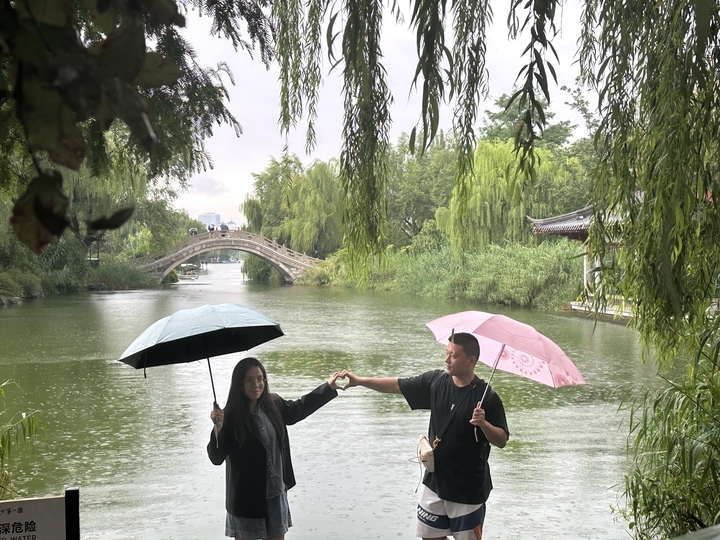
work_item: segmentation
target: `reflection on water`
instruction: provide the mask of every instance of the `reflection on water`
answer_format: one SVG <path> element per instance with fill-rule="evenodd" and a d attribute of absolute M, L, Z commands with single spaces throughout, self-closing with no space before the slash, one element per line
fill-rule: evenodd
<path fill-rule="evenodd" d="M 0 379 L 14 378 L 25 392 L 10 391 L 9 408 L 44 410 L 48 430 L 37 445 L 35 460 L 14 463 L 17 484 L 27 496 L 59 495 L 66 487 L 80 487 L 82 537 L 86 539 L 206 539 L 223 537 L 225 468 L 210 465 L 205 449 L 211 427 L 212 392 L 205 362 L 151 368 L 144 374 L 116 360 L 133 339 L 154 321 L 178 310 L 209 303 L 240 302 L 279 321 L 286 335 L 250 351 L 267 365 L 271 389 L 292 400 L 315 387 L 337 369 L 348 368 L 361 375 L 408 376 L 442 366 L 444 347 L 434 341 L 424 322 L 452 312 L 483 308 L 466 302 L 423 299 L 385 293 L 295 286 L 269 288 L 245 283 L 237 265 L 211 265 L 206 276 L 159 291 L 92 293 L 42 299 L 0 311 Z M 633 333 L 619 324 L 592 321 L 575 315 L 502 310 L 554 339 L 576 363 L 589 384 L 555 390 L 507 373 L 497 372 L 493 384 L 505 403 L 511 435 L 507 448 L 492 450 L 491 459 L 495 488 L 488 503 L 486 538 L 616 539 L 627 535 L 610 508 L 616 503 L 626 465 L 624 413 L 618 413 L 619 400 L 631 390 L 656 383 L 653 366 L 640 364 L 640 349 Z M 401 396 L 379 394 L 363 389 L 351 389 L 303 422 L 289 428 L 298 485 L 289 494 L 294 524 L 287 539 L 333 539 L 414 538 L 415 492 L 422 472 L 413 460 L 416 437 L 427 429 L 428 412 L 410 411 Z M 240 353 L 212 360 L 218 401 L 224 403 L 233 366 L 246 354 Z M 488 377 L 490 369 L 480 365 L 478 375 Z"/>

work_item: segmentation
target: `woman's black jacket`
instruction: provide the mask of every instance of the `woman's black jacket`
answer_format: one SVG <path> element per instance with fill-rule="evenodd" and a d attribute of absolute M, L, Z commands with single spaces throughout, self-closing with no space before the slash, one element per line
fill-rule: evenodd
<path fill-rule="evenodd" d="M 224 426 L 218 436 L 218 446 L 213 429 L 207 451 L 211 462 L 216 465 L 221 465 L 225 460 L 226 466 L 226 512 L 239 517 L 262 518 L 266 516 L 266 493 L 267 457 L 265 448 L 257 437 L 252 433 L 246 436 L 244 445 L 240 447 L 230 426 Z M 296 401 L 285 400 L 276 394 L 270 394 L 279 411 L 283 422 L 282 452 L 283 478 L 286 489 L 292 488 L 296 484 L 291 459 L 286 425 L 292 425 L 304 419 L 337 396 L 337 392 L 325 383 Z"/>

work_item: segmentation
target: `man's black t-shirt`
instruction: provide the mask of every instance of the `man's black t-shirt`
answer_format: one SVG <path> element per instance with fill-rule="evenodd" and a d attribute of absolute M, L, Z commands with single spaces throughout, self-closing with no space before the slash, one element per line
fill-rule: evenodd
<path fill-rule="evenodd" d="M 474 409 L 482 397 L 487 383 L 477 377 L 467 386 L 460 388 L 455 385 L 451 376 L 443 370 L 434 370 L 415 377 L 399 379 L 399 388 L 412 409 L 431 409 L 428 437 L 432 442 L 450 417 L 449 423 L 441 436 L 441 441 L 435 449 L 435 473 L 426 473 L 423 483 L 445 500 L 468 504 L 479 504 L 485 502 L 492 487 L 492 483 L 487 459 L 490 451 L 490 446 L 481 429 L 477 429 L 478 442 L 476 442 L 474 426 L 469 423 Z M 490 387 L 483 403 L 487 421 L 509 433 L 503 404 L 498 395 Z"/>

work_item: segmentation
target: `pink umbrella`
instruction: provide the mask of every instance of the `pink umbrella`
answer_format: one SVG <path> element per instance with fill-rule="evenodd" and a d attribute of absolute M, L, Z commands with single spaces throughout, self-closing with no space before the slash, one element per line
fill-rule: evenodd
<path fill-rule="evenodd" d="M 531 379 L 555 388 L 568 385 L 584 384 L 585 380 L 577 368 L 557 344 L 530 326 L 505 316 L 478 311 L 467 311 L 445 316 L 426 323 L 439 342 L 448 344 L 455 332 L 466 332 L 475 335 L 478 339 L 480 347 L 480 356 L 479 360 L 493 368 L 480 404 L 484 401 L 485 395 L 497 368 Z M 475 427 L 475 437 L 478 441 L 477 427 Z"/>
<path fill-rule="evenodd" d="M 563 386 L 584 384 L 585 380 L 577 368 L 557 344 L 530 326 L 503 315 L 489 313 L 478 311 L 465 311 L 435 319 L 426 324 L 439 342 L 447 343 L 454 332 L 465 332 L 473 334 L 478 338 L 481 352 L 479 360 L 493 368 L 489 382 L 491 381 L 496 368 L 528 378 L 555 388 Z"/>

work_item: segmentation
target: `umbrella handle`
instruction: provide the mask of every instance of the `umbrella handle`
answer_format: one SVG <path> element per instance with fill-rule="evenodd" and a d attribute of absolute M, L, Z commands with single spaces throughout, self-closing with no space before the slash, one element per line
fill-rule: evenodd
<path fill-rule="evenodd" d="M 219 432 L 218 428 L 217 423 L 214 423 L 214 431 L 216 439 L 216 448 L 220 447 L 219 446 Z M 219 406 L 215 400 L 213 404 L 214 409 L 219 409 Z"/>
<path fill-rule="evenodd" d="M 219 448 L 220 446 L 220 430 L 218 430 L 216 422 L 213 422 L 213 428 L 215 431 L 215 448 Z M 219 409 L 220 407 L 221 406 L 217 404 L 217 401 L 213 401 L 213 409 Z"/>
<path fill-rule="evenodd" d="M 504 342 L 495 360 L 491 374 L 486 384 L 486 387 L 484 391 L 480 401 L 478 405 L 481 406 L 484 400 L 497 367 L 500 358 L 505 347 Z M 477 444 L 479 441 L 477 430 L 477 425 L 474 428 L 474 435 Z"/>

